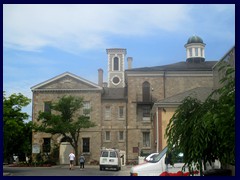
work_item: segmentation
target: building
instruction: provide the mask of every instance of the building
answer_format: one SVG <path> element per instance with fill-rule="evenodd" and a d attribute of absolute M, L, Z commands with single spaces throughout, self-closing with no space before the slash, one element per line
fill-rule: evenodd
<path fill-rule="evenodd" d="M 204 99 L 212 91 L 213 85 L 213 67 L 218 61 L 205 61 L 205 44 L 201 38 L 197 36 L 192 36 L 188 40 L 185 46 L 186 50 L 186 61 L 161 66 L 137 68 L 132 68 L 133 57 L 127 57 L 128 69 L 125 70 L 125 62 L 127 50 L 122 48 L 115 48 L 107 49 L 108 76 L 107 83 L 103 82 L 103 69 L 98 69 L 98 85 L 71 73 L 67 72 L 34 86 L 31 89 L 33 93 L 33 122 L 37 122 L 38 111 L 47 111 L 49 103 L 53 102 L 63 95 L 71 95 L 84 97 L 84 108 L 92 109 L 89 115 L 91 120 L 95 122 L 98 126 L 84 130 L 80 134 L 79 148 L 81 147 L 80 151 L 85 154 L 88 163 L 95 161 L 99 161 L 99 153 L 101 148 L 115 148 L 120 149 L 124 159 L 123 164 L 136 162 L 140 154 L 148 154 L 152 152 L 158 152 L 166 146 L 166 142 L 164 138 L 164 132 L 168 122 L 183 98 L 191 94 Z M 44 151 L 43 147 L 57 144 L 61 144 L 60 149 L 60 163 L 64 164 L 69 162 L 63 158 L 69 151 L 69 144 L 60 136 L 51 136 L 50 134 L 33 132 L 33 137 L 32 141 L 33 145 L 38 146 L 42 153 Z"/>

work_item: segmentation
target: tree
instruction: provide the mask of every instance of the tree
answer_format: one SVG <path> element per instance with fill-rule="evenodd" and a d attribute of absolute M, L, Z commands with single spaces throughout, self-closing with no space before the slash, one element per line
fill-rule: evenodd
<path fill-rule="evenodd" d="M 31 101 L 31 100 L 20 93 L 16 94 L 13 94 L 8 97 L 7 98 L 4 91 L 3 93 L 3 121 L 4 143 L 4 158 L 9 164 L 11 160 L 13 155 L 13 154 L 18 155 L 25 154 L 23 155 L 30 153 L 31 151 L 31 123 L 25 123 L 24 120 L 28 119 L 29 115 L 27 113 L 23 112 L 22 113 L 22 108 L 28 105 Z"/>
<path fill-rule="evenodd" d="M 222 165 L 226 167 L 228 164 L 235 165 L 235 72 L 234 68 L 229 65 L 225 65 L 223 61 L 220 67 L 219 71 L 225 71 L 225 76 L 220 80 L 220 84 L 223 84 L 220 88 L 215 90 L 210 96 L 210 97 L 218 100 L 216 102 L 208 112 L 204 114 L 203 118 L 209 127 L 210 126 L 214 125 L 216 132 L 217 132 L 219 144 L 214 150 L 215 153 Z"/>
<path fill-rule="evenodd" d="M 195 165 L 199 170 L 202 175 L 202 162 L 210 162 L 210 163 L 216 159 L 220 160 L 222 166 L 229 164 L 235 165 L 235 82 L 234 69 L 229 66 L 222 66 L 219 70 L 226 69 L 224 78 L 220 82 L 223 86 L 213 92 L 206 100 L 206 101 L 202 103 L 198 100 L 196 98 L 186 97 L 178 108 L 167 126 L 165 135 L 167 138 L 167 143 L 170 150 L 176 149 L 183 152 L 185 163 L 189 165 Z"/>
<path fill-rule="evenodd" d="M 33 127 L 36 131 L 49 133 L 53 135 L 56 134 L 62 135 L 64 139 L 69 139 L 70 144 L 71 144 L 75 151 L 75 154 L 77 158 L 78 156 L 78 142 L 81 129 L 86 128 L 94 127 L 96 123 L 94 123 L 89 120 L 89 116 L 82 114 L 78 113 L 81 111 L 79 111 L 83 106 L 83 98 L 71 96 L 64 96 L 59 99 L 59 101 L 55 103 L 50 106 L 51 111 L 49 112 L 39 112 L 38 121 L 41 123 L 34 123 Z M 57 113 L 52 114 L 52 110 L 53 110 Z M 76 157 L 76 164 L 78 165 L 78 161 Z"/>

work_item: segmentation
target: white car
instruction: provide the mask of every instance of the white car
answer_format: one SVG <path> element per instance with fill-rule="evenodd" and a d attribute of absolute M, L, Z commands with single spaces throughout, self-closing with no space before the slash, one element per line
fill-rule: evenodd
<path fill-rule="evenodd" d="M 130 175 L 133 176 L 158 176 L 162 173 L 166 171 L 175 173 L 182 170 L 183 164 L 184 166 L 183 158 L 183 154 L 181 153 L 177 155 L 178 161 L 177 159 L 177 163 L 174 163 L 174 166 L 170 165 L 171 164 L 166 165 L 165 162 L 166 155 L 167 151 L 167 147 L 166 147 L 159 153 L 151 156 L 149 160 L 139 165 L 133 166 L 130 171 Z M 186 170 L 187 172 L 187 167 Z"/>
<path fill-rule="evenodd" d="M 160 153 L 156 154 L 152 155 L 154 154 L 149 155 L 150 157 L 143 163 L 132 167 L 130 171 L 130 175 L 133 176 L 158 176 L 164 172 L 173 173 L 177 173 L 178 171 L 182 171 L 182 168 L 184 165 L 185 164 L 183 158 L 184 158 L 184 154 L 183 153 L 173 154 L 172 155 L 175 160 L 175 163 L 172 165 L 170 165 L 171 160 L 169 159 L 171 158 L 166 158 L 167 151 L 167 147 L 165 147 Z M 219 161 L 217 160 L 214 161 L 211 167 L 209 164 L 206 169 L 213 169 L 211 168 L 220 169 L 221 167 L 221 165 Z M 184 173 L 189 172 L 187 166 L 185 166 L 185 168 Z M 196 175 L 199 176 L 199 174 L 200 173 L 196 172 Z"/>

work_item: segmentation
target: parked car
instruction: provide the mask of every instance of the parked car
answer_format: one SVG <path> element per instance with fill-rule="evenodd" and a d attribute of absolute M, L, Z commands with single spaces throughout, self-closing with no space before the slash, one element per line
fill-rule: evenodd
<path fill-rule="evenodd" d="M 153 155 L 152 153 L 150 159 L 141 164 L 134 166 L 130 169 L 130 175 L 133 176 L 158 176 L 165 172 L 168 173 L 173 174 L 177 174 L 177 173 L 182 171 L 182 167 L 184 166 L 184 154 L 182 153 L 177 153 L 171 152 L 173 153 L 168 152 L 168 148 L 166 146 L 160 153 Z M 212 166 L 212 167 L 207 167 L 207 169 L 209 169 L 213 167 L 216 169 L 222 168 L 221 167 L 220 162 L 216 160 Z M 189 172 L 188 168 L 186 165 L 184 172 Z M 199 175 L 199 173 L 195 171 L 195 175 Z M 174 164 L 172 161 L 174 158 Z"/>
<path fill-rule="evenodd" d="M 121 161 L 119 151 L 118 149 L 103 149 L 102 151 L 101 149 L 100 159 L 99 163 L 100 171 L 105 170 L 107 168 L 114 168 L 118 171 L 119 170 L 121 170 Z"/>
<path fill-rule="evenodd" d="M 160 153 L 152 155 L 149 160 L 142 164 L 135 166 L 132 167 L 130 171 L 130 175 L 133 176 L 158 176 L 162 173 L 166 171 L 168 172 L 175 173 L 182 170 L 183 165 L 184 167 L 183 157 L 183 153 L 178 153 L 174 158 L 176 163 L 173 164 L 175 165 L 170 165 L 171 163 L 171 159 L 167 158 L 166 157 L 167 151 L 167 147 L 165 147 Z M 188 171 L 186 166 L 186 169 L 184 170 Z"/>

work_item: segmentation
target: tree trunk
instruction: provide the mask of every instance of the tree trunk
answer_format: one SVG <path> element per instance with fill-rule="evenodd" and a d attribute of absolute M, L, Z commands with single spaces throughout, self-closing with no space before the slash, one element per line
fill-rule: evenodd
<path fill-rule="evenodd" d="M 74 147 L 75 153 L 75 163 L 77 167 L 79 165 L 78 161 L 79 163 L 78 158 L 79 160 L 78 149 L 78 144 L 76 143 Z"/>

